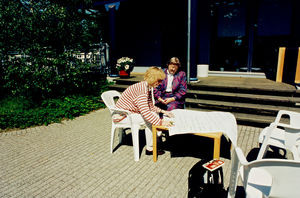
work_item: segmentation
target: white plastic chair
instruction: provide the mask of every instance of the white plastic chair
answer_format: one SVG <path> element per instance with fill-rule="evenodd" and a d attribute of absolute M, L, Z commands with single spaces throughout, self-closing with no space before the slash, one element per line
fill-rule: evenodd
<path fill-rule="evenodd" d="M 239 177 L 241 178 L 246 195 L 246 197 L 256 198 L 265 197 L 296 198 L 300 197 L 299 185 L 300 181 L 300 162 L 295 160 L 275 159 L 264 159 L 256 160 L 248 162 L 240 148 L 236 147 L 235 149 L 234 160 L 237 160 L 239 165 L 240 165 L 239 169 L 232 169 L 239 171 L 232 172 L 231 175 L 228 197 L 234 198 L 235 196 L 237 184 L 237 181 Z"/>
<path fill-rule="evenodd" d="M 300 159 L 300 145 L 299 147 L 300 141 L 300 113 L 289 111 L 284 110 L 280 110 L 278 113 L 276 118 L 274 122 L 270 124 L 270 126 L 263 129 L 259 137 L 259 142 L 262 144 L 258 155 L 257 159 L 262 159 L 265 155 L 268 149 L 269 145 L 275 146 L 279 148 L 290 150 L 293 154 L 294 159 L 299 161 Z M 290 123 L 288 124 L 280 123 L 280 121 L 283 115 L 288 115 L 290 119 Z"/>
<path fill-rule="evenodd" d="M 111 154 L 113 151 L 113 145 L 116 128 L 120 130 L 119 135 L 119 142 L 121 143 L 122 141 L 123 129 L 128 128 L 130 128 L 132 133 L 132 138 L 134 154 L 134 159 L 135 161 L 139 161 L 139 128 L 145 124 L 146 123 L 142 123 L 139 127 L 134 127 L 132 124 L 131 115 L 134 114 L 129 111 L 117 108 L 116 109 L 115 102 L 114 98 L 119 98 L 122 96 L 121 95 L 118 91 L 112 90 L 105 92 L 101 94 L 101 97 L 105 104 L 108 108 L 111 114 L 112 118 L 111 139 Z M 121 114 L 119 113 L 125 114 L 126 118 L 119 122 L 114 122 L 113 119 L 113 115 L 116 114 Z"/>

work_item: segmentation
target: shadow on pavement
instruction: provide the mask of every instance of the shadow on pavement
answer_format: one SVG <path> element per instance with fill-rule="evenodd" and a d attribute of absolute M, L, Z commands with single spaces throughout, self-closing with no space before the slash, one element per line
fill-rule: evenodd
<path fill-rule="evenodd" d="M 201 159 L 210 160 L 213 158 L 213 154 L 214 144 L 213 139 L 199 136 L 191 134 L 188 134 L 169 136 L 168 133 L 163 133 L 164 141 L 158 141 L 158 149 L 162 149 L 171 153 L 171 157 L 193 157 Z M 227 158 L 225 159 L 230 159 L 231 155 L 230 150 L 231 146 L 231 142 L 224 136 L 221 137 L 221 142 L 220 157 Z M 117 150 L 119 147 L 127 145 L 128 146 L 132 146 L 132 137 L 130 129 L 125 129 L 123 134 L 123 138 L 122 143 L 114 146 L 113 152 Z M 145 131 L 140 129 L 139 134 L 140 156 L 142 151 L 146 144 L 145 137 Z M 118 140 L 119 137 L 116 136 L 115 139 Z"/>
<path fill-rule="evenodd" d="M 213 154 L 214 144 L 213 139 L 205 137 L 203 137 L 191 134 L 185 134 L 181 135 L 177 135 L 171 136 L 166 135 L 166 141 L 160 143 L 159 147 L 163 149 L 163 150 L 170 151 L 171 153 L 171 157 L 183 157 L 187 156 L 194 157 L 207 160 L 211 160 L 213 158 Z M 225 158 L 230 159 L 230 148 L 231 144 L 224 135 L 223 137 L 222 135 L 221 142 L 220 157 L 224 157 Z"/>
<path fill-rule="evenodd" d="M 125 129 L 124 128 L 123 133 L 122 141 L 119 145 L 114 145 L 113 153 L 114 152 L 119 148 L 122 146 L 133 146 L 132 141 L 132 136 L 131 132 L 129 128 Z M 145 130 L 140 130 L 139 133 L 139 140 L 140 152 L 140 156 L 142 151 L 146 144 L 145 137 Z M 120 142 L 116 134 L 115 138 L 116 142 Z"/>

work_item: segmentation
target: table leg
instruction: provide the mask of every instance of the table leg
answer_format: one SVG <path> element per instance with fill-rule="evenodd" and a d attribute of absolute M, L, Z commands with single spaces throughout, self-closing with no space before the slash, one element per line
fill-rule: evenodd
<path fill-rule="evenodd" d="M 214 151 L 213 158 L 215 159 L 219 159 L 220 157 L 220 138 L 214 138 Z"/>
<path fill-rule="evenodd" d="M 153 161 L 156 162 L 157 160 L 157 129 L 155 126 L 152 128 L 153 138 Z"/>

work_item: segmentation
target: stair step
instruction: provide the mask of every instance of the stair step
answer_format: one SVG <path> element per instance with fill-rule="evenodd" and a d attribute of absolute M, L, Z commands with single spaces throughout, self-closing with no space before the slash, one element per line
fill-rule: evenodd
<path fill-rule="evenodd" d="M 267 105 L 258 104 L 244 103 L 235 102 L 219 101 L 212 100 L 198 99 L 187 98 L 186 101 L 187 106 L 190 105 L 195 105 L 199 108 L 222 108 L 228 110 L 226 111 L 239 110 L 247 111 L 247 113 L 251 113 L 258 114 L 256 113 L 265 114 L 277 114 L 278 111 L 283 109 L 293 111 L 300 112 L 300 108 L 283 106 Z"/>
<path fill-rule="evenodd" d="M 289 103 L 292 105 L 295 103 L 300 103 L 300 98 L 296 97 L 277 96 L 265 95 L 252 94 L 240 93 L 223 92 L 209 91 L 192 90 L 188 90 L 187 93 L 189 98 L 189 95 L 198 95 L 203 96 L 206 98 L 209 96 L 223 97 L 227 97 L 228 98 L 232 97 L 236 100 L 244 99 L 245 100 L 251 100 L 259 102 L 263 101 L 268 102 L 285 103 Z M 108 86 L 112 89 L 120 90 L 122 91 L 126 89 L 129 85 L 123 84 L 115 84 Z"/>
<path fill-rule="evenodd" d="M 202 108 L 216 107 L 217 108 L 238 108 L 246 110 L 266 111 L 273 114 L 277 112 L 282 109 L 300 112 L 300 108 L 287 106 L 270 105 L 266 105 L 258 104 L 227 101 L 216 100 L 217 98 L 215 96 L 214 100 L 202 99 L 186 98 L 186 103 L 196 105 Z M 292 97 L 270 96 L 266 96 L 251 94 L 241 94 L 221 92 L 212 92 L 193 90 L 188 90 L 188 94 L 210 95 L 230 97 L 234 97 L 235 100 L 244 99 L 251 99 L 258 102 L 262 100 L 268 101 L 273 102 L 281 102 L 293 104 L 294 103 L 300 103 L 300 99 Z M 116 90 L 123 91 L 130 85 L 118 84 L 108 86 Z"/>
<path fill-rule="evenodd" d="M 139 80 L 135 78 L 121 79 L 120 78 L 118 79 L 113 80 L 117 83 L 115 84 L 124 84 L 129 85 L 134 84 L 141 81 L 139 81 Z"/>
<path fill-rule="evenodd" d="M 127 87 L 128 89 L 129 85 L 119 84 L 115 84 L 113 85 L 109 85 L 109 88 L 113 90 L 115 90 L 124 91 Z"/>
<path fill-rule="evenodd" d="M 211 90 L 220 91 L 220 90 L 228 92 L 237 92 L 252 93 L 259 94 L 257 93 L 268 95 L 279 95 L 292 96 L 296 94 L 296 90 L 294 86 L 284 83 L 277 83 L 273 81 L 268 79 L 246 78 L 240 78 L 234 77 L 236 78 L 220 77 L 209 77 L 201 79 L 199 82 L 189 84 L 189 89 L 207 90 Z"/>
<path fill-rule="evenodd" d="M 206 78 L 202 78 L 197 82 L 192 82 L 188 84 L 186 103 L 187 109 L 190 109 L 204 111 L 224 111 L 233 113 L 237 119 L 237 123 L 247 125 L 259 127 L 265 127 L 275 120 L 275 118 L 279 110 L 288 110 L 298 112 L 300 113 L 300 90 L 295 89 L 295 87 L 291 85 L 283 83 L 277 83 L 271 80 L 266 79 L 219 77 L 208 77 Z M 122 92 L 130 85 L 139 82 L 143 79 L 143 75 L 136 74 L 127 79 L 122 79 L 118 78 L 114 80 L 115 84 L 110 86 L 110 88 Z"/>
<path fill-rule="evenodd" d="M 238 101 L 242 100 L 247 101 L 252 100 L 261 103 L 262 101 L 267 102 L 286 103 L 292 104 L 296 103 L 300 103 L 300 98 L 294 97 L 281 96 L 267 95 L 255 94 L 243 93 L 223 92 L 210 91 L 194 90 L 188 90 L 187 93 L 189 98 L 189 95 L 194 95 L 194 97 L 202 96 L 206 98 L 212 96 L 217 97 L 230 98 L 234 98 L 234 100 L 238 100 Z"/>

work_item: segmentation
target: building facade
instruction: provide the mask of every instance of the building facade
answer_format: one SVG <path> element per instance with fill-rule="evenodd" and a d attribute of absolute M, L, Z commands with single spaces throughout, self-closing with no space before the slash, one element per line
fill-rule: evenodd
<path fill-rule="evenodd" d="M 134 58 L 137 66 L 164 66 L 169 58 L 175 56 L 179 57 L 183 64 L 183 68 L 187 71 L 187 63 L 190 62 L 190 77 L 197 77 L 197 64 L 209 64 L 209 70 L 216 71 L 227 71 L 238 72 L 242 71 L 255 72 L 264 72 L 268 78 L 274 79 L 276 74 L 278 54 L 279 47 L 286 47 L 289 49 L 297 49 L 300 45 L 300 13 L 296 10 L 300 6 L 300 2 L 296 0 L 228 0 L 224 1 L 218 0 L 145 0 L 141 1 L 137 0 L 125 0 L 120 2 L 118 10 L 115 10 L 114 19 L 114 23 L 115 32 L 113 36 L 114 42 L 114 47 L 113 57 L 116 59 L 120 57 L 126 56 Z M 296 65 L 285 72 L 295 74 Z M 190 53 L 188 54 L 187 43 L 190 37 Z M 188 2 L 191 3 L 190 12 L 188 8 Z M 190 22 L 190 30 L 187 29 Z"/>

